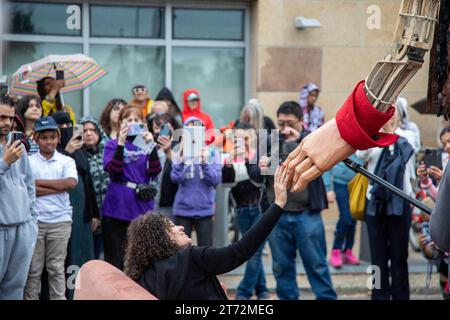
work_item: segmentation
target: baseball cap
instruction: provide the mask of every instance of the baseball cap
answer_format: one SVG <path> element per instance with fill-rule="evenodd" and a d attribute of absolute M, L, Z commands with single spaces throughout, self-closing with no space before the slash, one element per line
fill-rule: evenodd
<path fill-rule="evenodd" d="M 56 122 L 52 117 L 48 116 L 37 120 L 35 123 L 35 127 L 34 130 L 35 132 L 39 132 L 47 130 L 57 130 L 58 128 L 58 126 Z"/>
<path fill-rule="evenodd" d="M 187 97 L 187 101 L 190 101 L 199 100 L 199 96 L 195 93 L 193 92 Z"/>

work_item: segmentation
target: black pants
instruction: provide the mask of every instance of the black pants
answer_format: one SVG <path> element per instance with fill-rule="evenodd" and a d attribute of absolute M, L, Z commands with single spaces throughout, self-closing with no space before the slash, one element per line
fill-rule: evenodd
<path fill-rule="evenodd" d="M 126 241 L 126 236 L 129 223 L 128 221 L 123 221 L 112 218 L 102 217 L 102 229 L 103 233 L 104 247 L 105 261 L 113 265 L 118 269 L 123 270 L 124 262 L 124 257 Z"/>
<path fill-rule="evenodd" d="M 188 237 L 191 237 L 192 231 L 193 226 L 197 236 L 198 246 L 212 246 L 212 236 L 213 224 L 212 217 L 214 216 L 194 218 L 178 216 L 175 216 L 175 224 L 180 225 L 184 227 L 184 231 Z"/>
<path fill-rule="evenodd" d="M 366 220 L 370 243 L 372 265 L 376 266 L 380 268 L 380 285 L 379 289 L 375 288 L 372 291 L 372 300 L 379 300 L 396 300 L 409 300 L 409 284 L 407 259 L 408 257 L 409 231 L 411 224 L 411 218 L 412 210 L 409 205 L 405 204 L 404 212 L 402 216 L 386 216 L 384 210 L 379 214 L 375 216 L 366 215 Z M 391 278 L 391 285 L 389 282 L 389 275 Z"/>

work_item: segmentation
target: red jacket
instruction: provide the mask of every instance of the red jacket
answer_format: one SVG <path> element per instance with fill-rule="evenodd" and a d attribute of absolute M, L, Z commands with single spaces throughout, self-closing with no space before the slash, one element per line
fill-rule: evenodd
<path fill-rule="evenodd" d="M 201 98 L 199 101 L 198 109 L 192 110 L 187 106 L 187 98 L 191 93 L 195 93 L 196 94 L 200 97 L 199 91 L 195 89 L 187 89 L 183 94 L 183 104 L 182 117 L 183 123 L 190 117 L 195 117 L 201 119 L 203 123 L 205 126 L 206 130 L 213 129 L 214 129 L 214 124 L 211 118 L 208 114 L 201 111 Z"/>

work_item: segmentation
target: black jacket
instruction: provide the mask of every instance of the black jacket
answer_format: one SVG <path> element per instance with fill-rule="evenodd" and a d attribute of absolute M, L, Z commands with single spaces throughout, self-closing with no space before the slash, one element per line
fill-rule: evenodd
<path fill-rule="evenodd" d="M 250 228 L 239 241 L 229 246 L 221 248 L 191 246 L 178 252 L 166 259 L 154 262 L 145 272 L 138 281 L 140 285 L 161 300 L 223 300 L 227 298 L 216 276 L 229 272 L 238 267 L 252 257 L 268 236 L 280 218 L 283 209 L 273 203 L 257 223 Z"/>
<path fill-rule="evenodd" d="M 172 163 L 170 159 L 166 159 L 161 177 L 161 186 L 159 206 L 162 207 L 172 207 L 173 205 L 178 188 L 178 184 L 173 183 L 170 176 L 172 169 Z"/>
<path fill-rule="evenodd" d="M 326 195 L 326 189 L 324 185 L 322 177 L 320 176 L 309 183 L 306 189 L 300 192 L 294 193 L 288 192 L 288 201 L 283 211 L 296 212 L 307 210 L 317 213 L 328 208 L 328 203 Z M 267 188 L 267 197 L 269 202 L 273 201 L 274 194 L 273 193 L 273 177 L 263 176 L 257 164 L 249 167 L 249 174 L 251 179 L 259 183 L 265 181 Z M 288 154 L 300 144 L 300 142 L 311 132 L 307 130 L 303 130 L 298 141 L 294 142 L 280 142 L 281 146 L 281 151 L 276 150 L 275 145 L 272 151 L 280 154 L 280 163 L 286 159 Z"/>
<path fill-rule="evenodd" d="M 248 204 L 248 202 L 257 202 L 261 199 L 262 188 L 259 184 L 249 179 L 242 181 L 235 184 L 231 189 L 231 193 L 236 203 L 236 206 L 239 207 Z M 225 164 L 222 169 L 222 182 L 227 183 L 235 183 L 236 177 L 235 170 L 233 166 L 229 167 Z M 253 165 L 246 163 L 247 172 L 250 176 L 250 171 L 249 167 Z"/>

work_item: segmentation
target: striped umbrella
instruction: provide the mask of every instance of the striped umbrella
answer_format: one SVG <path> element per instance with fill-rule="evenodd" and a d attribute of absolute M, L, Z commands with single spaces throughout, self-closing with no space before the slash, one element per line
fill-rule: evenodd
<path fill-rule="evenodd" d="M 44 77 L 51 77 L 56 78 L 56 70 L 64 70 L 64 74 L 65 86 L 60 90 L 63 92 L 70 92 L 86 88 L 105 75 L 106 71 L 96 62 L 91 58 L 82 54 L 76 54 L 72 55 L 51 55 L 31 63 L 22 66 L 12 75 L 10 93 L 16 95 L 37 94 L 37 81 Z"/>

